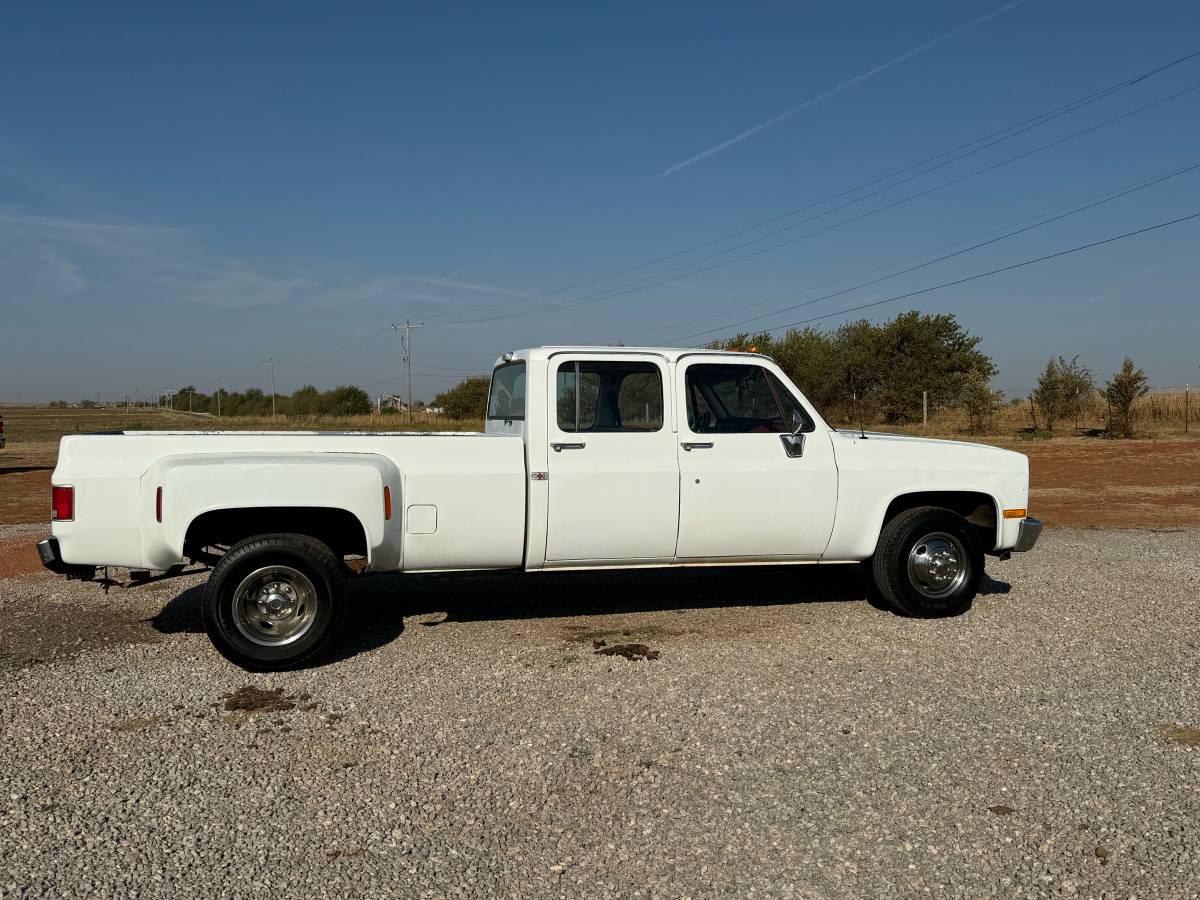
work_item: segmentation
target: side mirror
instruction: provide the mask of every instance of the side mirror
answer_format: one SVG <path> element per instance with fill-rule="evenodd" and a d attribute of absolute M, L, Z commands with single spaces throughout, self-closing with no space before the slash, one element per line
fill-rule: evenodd
<path fill-rule="evenodd" d="M 780 438 L 786 453 L 790 457 L 803 457 L 805 441 L 805 434 L 798 432 L 788 434 L 781 434 Z"/>

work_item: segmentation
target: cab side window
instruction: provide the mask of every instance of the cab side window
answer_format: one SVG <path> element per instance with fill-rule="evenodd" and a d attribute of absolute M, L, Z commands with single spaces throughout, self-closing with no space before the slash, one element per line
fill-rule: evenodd
<path fill-rule="evenodd" d="M 663 425 L 663 385 L 660 369 L 652 363 L 632 362 L 568 361 L 560 364 L 556 372 L 556 417 L 559 430 L 566 432 L 647 432 L 660 430 Z"/>
<path fill-rule="evenodd" d="M 689 428 L 696 434 L 742 433 L 778 433 L 795 431 L 798 426 L 803 431 L 813 430 L 811 419 L 778 378 L 760 366 L 736 364 L 697 364 L 688 367 L 686 377 L 687 413 Z"/>
<path fill-rule="evenodd" d="M 516 421 L 525 419 L 525 393 L 526 367 L 523 360 L 504 364 L 496 368 L 493 373 L 489 393 L 487 416 L 489 420 Z"/>

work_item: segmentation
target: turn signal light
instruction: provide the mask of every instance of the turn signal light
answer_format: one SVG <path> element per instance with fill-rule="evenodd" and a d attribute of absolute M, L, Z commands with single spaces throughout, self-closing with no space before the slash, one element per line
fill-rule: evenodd
<path fill-rule="evenodd" d="M 74 519 L 73 498 L 73 486 L 52 486 L 52 521 L 70 521 Z"/>
<path fill-rule="evenodd" d="M 1017 508 L 1013 509 L 1005 509 L 1002 516 L 1006 519 L 1022 519 L 1026 517 L 1027 509 L 1023 508 Z"/>

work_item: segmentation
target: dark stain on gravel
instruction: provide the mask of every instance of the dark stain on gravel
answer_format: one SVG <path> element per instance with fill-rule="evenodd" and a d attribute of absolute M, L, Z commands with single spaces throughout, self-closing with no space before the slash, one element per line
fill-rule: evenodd
<path fill-rule="evenodd" d="M 272 689 L 264 689 L 252 685 L 239 688 L 231 694 L 223 695 L 224 709 L 229 712 L 242 712 L 247 714 L 286 711 L 294 709 L 299 704 L 304 704 L 310 709 L 316 704 L 305 704 L 311 697 L 307 694 L 302 694 L 296 697 L 285 695 L 282 688 Z"/>
<path fill-rule="evenodd" d="M 1017 811 L 1015 809 L 1006 805 L 996 805 L 988 808 L 994 814 L 1000 816 L 1006 816 L 1011 815 Z"/>
<path fill-rule="evenodd" d="M 629 660 L 637 661 L 642 659 L 649 660 L 657 660 L 660 656 L 660 651 L 651 649 L 646 644 L 634 643 L 627 643 L 600 647 L 594 651 L 597 655 L 612 656 L 621 656 Z"/>
<path fill-rule="evenodd" d="M 1164 725 L 1159 728 L 1160 735 L 1171 742 L 1185 746 L 1194 747 L 1200 747 L 1200 727 L 1188 726 Z"/>
<path fill-rule="evenodd" d="M 594 648 L 598 649 L 610 640 L 619 637 L 633 637 L 643 639 L 660 639 L 680 636 L 686 632 L 681 630 L 666 628 L 655 623 L 625 627 L 601 628 L 578 625 L 565 625 L 563 637 L 566 641 L 574 643 L 592 643 Z"/>
<path fill-rule="evenodd" d="M 0 597 L 0 670 L 25 668 L 31 666 L 75 657 L 87 651 L 161 641 L 162 637 L 153 630 L 130 609 L 127 601 L 124 605 L 111 604 L 97 587 L 93 603 L 88 602 L 86 614 L 80 614 L 78 601 L 70 605 L 38 596 L 36 604 L 23 597 L 20 603 L 5 602 L 7 597 Z"/>

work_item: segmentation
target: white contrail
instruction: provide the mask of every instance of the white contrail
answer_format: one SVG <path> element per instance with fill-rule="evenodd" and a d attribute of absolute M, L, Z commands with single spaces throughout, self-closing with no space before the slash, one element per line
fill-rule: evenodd
<path fill-rule="evenodd" d="M 979 18 L 955 28 L 881 64 L 875 66 L 739 134 L 664 170 L 660 177 L 665 177 L 723 151 L 808 109 L 888 69 L 932 48 L 945 41 L 1028 2 L 1028 0 L 1014 0 Z"/>

